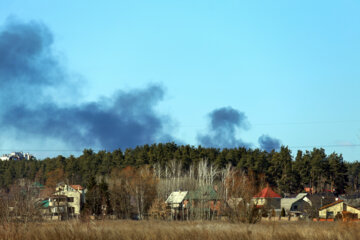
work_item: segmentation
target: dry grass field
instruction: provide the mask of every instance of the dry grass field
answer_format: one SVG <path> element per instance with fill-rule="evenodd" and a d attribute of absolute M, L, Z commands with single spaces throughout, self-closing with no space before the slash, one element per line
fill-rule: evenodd
<path fill-rule="evenodd" d="M 8 224 L 0 226 L 0 239 L 49 239 L 53 240 L 62 239 L 132 239 L 190 239 L 261 239 L 267 240 L 304 239 L 360 239 L 360 227 L 359 223 L 346 223 L 312 222 L 308 223 L 304 222 L 276 222 L 260 223 L 255 225 L 239 224 L 234 224 L 223 222 L 176 222 L 154 221 L 96 221 L 82 222 L 78 221 L 17 224 Z"/>

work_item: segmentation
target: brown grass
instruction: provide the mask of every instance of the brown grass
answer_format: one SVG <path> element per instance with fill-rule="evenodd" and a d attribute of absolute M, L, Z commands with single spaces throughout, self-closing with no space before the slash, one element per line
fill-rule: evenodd
<path fill-rule="evenodd" d="M 274 223 L 260 223 L 255 225 L 241 224 L 234 224 L 223 222 L 176 222 L 154 221 L 109 221 L 98 221 L 82 222 L 78 221 L 58 222 L 33 223 L 23 224 L 9 224 L 0 226 L 0 239 L 50 239 L 54 240 L 61 239 L 140 239 L 190 239 L 261 239 L 265 240 L 306 239 L 346 239 L 360 239 L 360 227 L 359 223 L 345 223 L 313 222 L 307 223 L 303 222 L 293 223 L 278 222 Z"/>

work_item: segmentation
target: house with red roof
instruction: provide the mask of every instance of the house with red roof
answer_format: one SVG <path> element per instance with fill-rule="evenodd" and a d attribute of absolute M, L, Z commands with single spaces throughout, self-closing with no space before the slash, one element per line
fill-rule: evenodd
<path fill-rule="evenodd" d="M 267 187 L 263 189 L 257 194 L 253 197 L 254 204 L 258 207 L 262 207 L 265 206 L 269 207 L 273 209 L 280 209 L 281 203 L 281 197 L 278 193 L 274 192 L 270 186 L 267 186 Z"/>
<path fill-rule="evenodd" d="M 56 192 L 49 198 L 49 205 L 52 216 L 58 216 L 63 215 L 76 217 L 80 215 L 80 210 L 83 205 L 85 201 L 85 189 L 80 185 L 70 185 L 63 183 L 58 183 L 56 188 Z"/>

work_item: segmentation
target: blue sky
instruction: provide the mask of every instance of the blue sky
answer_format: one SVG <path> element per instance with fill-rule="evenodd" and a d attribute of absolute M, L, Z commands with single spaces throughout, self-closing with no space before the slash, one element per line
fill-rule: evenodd
<path fill-rule="evenodd" d="M 0 4 L 0 26 L 10 17 L 26 22 L 33 20 L 44 23 L 54 35 L 53 50 L 74 76 L 81 79 L 84 86 L 79 93 L 81 101 L 94 101 L 104 96 L 109 97 L 118 89 L 124 90 L 141 88 L 150 84 L 160 84 L 165 90 L 164 99 L 155 107 L 158 112 L 168 116 L 171 121 L 172 135 L 184 143 L 197 144 L 197 135 L 207 131 L 209 113 L 216 109 L 229 106 L 246 114 L 250 126 L 249 130 L 239 130 L 237 134 L 239 138 L 256 146 L 258 138 L 263 134 L 279 139 L 283 145 L 288 145 L 295 152 L 299 147 L 308 146 L 302 150 L 324 146 L 328 154 L 335 151 L 344 155 L 346 161 L 360 160 L 360 114 L 359 110 L 360 42 L 360 3 L 356 1 L 157 1 L 63 1 L 48 1 L 2 0 Z M 14 139 L 9 143 L 3 143 L 2 148 L 18 150 L 18 146 L 28 150 L 45 148 L 40 142 L 32 145 L 27 141 Z M 71 148 L 49 140 L 49 145 L 64 149 Z"/>

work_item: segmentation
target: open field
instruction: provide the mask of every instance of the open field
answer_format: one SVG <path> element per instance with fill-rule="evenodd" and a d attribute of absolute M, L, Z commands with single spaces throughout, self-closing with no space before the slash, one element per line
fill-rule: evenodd
<path fill-rule="evenodd" d="M 229 239 L 262 239 L 267 240 L 274 239 L 278 240 L 295 239 L 360 239 L 360 225 L 357 223 L 312 223 L 314 222 L 307 223 L 303 222 L 299 223 L 260 223 L 255 225 L 239 224 L 234 224 L 223 222 L 175 222 L 153 221 L 96 221 L 82 222 L 78 221 L 60 222 L 31 223 L 25 224 L 8 224 L 0 226 L 0 239 L 50 239 L 54 240 L 61 239 L 144 239 Z"/>

